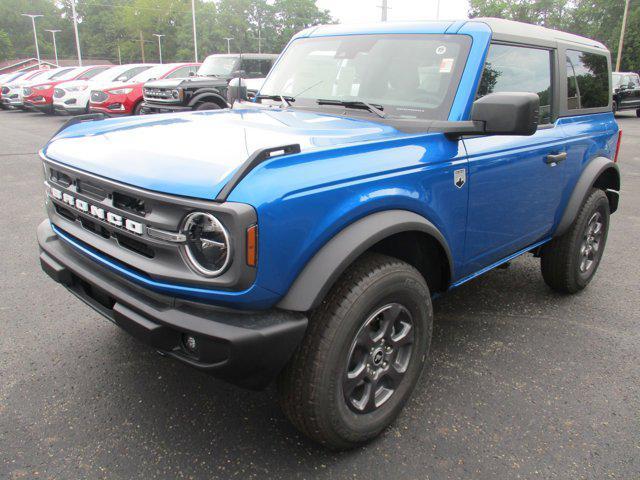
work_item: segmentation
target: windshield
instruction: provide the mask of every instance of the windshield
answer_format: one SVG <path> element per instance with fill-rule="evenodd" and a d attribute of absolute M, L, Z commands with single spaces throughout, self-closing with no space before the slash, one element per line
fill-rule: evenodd
<path fill-rule="evenodd" d="M 175 64 L 164 64 L 155 66 L 133 76 L 130 80 L 133 83 L 137 83 L 149 81 L 149 80 L 162 78 L 167 72 L 175 68 Z"/>
<path fill-rule="evenodd" d="M 202 76 L 217 76 L 228 77 L 232 76 L 232 73 L 237 70 L 239 60 L 239 56 L 225 56 L 213 55 L 206 58 L 198 70 L 197 75 Z"/>
<path fill-rule="evenodd" d="M 295 97 L 294 107 L 315 105 L 318 100 L 355 102 L 362 101 L 382 107 L 385 114 L 391 117 L 415 119 L 446 119 L 464 66 L 471 41 L 468 36 L 456 35 L 361 35 L 306 38 L 296 39 L 284 53 L 260 91 L 261 95 L 279 95 Z"/>

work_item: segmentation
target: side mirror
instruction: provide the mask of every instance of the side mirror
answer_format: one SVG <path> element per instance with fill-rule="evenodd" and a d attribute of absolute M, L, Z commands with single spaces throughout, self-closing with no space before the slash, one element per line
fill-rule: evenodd
<path fill-rule="evenodd" d="M 489 94 L 475 101 L 472 106 L 471 117 L 472 122 L 477 122 L 484 125 L 483 134 L 512 135 L 533 135 L 537 130 L 540 112 L 540 102 L 539 97 L 536 93 L 505 92 Z"/>
<path fill-rule="evenodd" d="M 229 81 L 227 93 L 227 100 L 230 105 L 233 105 L 235 101 L 240 101 L 247 100 L 247 88 L 245 83 L 242 79 L 238 78 L 234 78 Z"/>

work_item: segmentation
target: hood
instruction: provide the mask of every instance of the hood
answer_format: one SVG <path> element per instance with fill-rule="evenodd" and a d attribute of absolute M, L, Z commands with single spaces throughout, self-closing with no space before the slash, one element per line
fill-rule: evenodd
<path fill-rule="evenodd" d="M 240 165 L 255 151 L 262 148 L 299 143 L 303 151 L 391 137 L 402 135 L 395 128 L 365 120 L 291 110 L 244 108 L 231 110 L 193 112 L 112 119 L 73 125 L 54 137 L 45 147 L 43 154 L 52 160 L 120 182 L 163 193 L 213 200 Z"/>
<path fill-rule="evenodd" d="M 192 76 L 194 77 L 163 79 L 150 81 L 145 83 L 145 88 L 173 89 L 179 86 L 186 88 L 196 88 L 200 86 L 210 86 L 215 85 L 226 86 L 228 82 L 222 78 L 216 77 Z"/>
<path fill-rule="evenodd" d="M 134 88 L 139 83 L 125 82 L 121 82 L 115 81 L 113 82 L 104 82 L 92 84 L 89 84 L 90 90 L 97 90 L 104 91 L 112 89 L 121 88 Z"/>

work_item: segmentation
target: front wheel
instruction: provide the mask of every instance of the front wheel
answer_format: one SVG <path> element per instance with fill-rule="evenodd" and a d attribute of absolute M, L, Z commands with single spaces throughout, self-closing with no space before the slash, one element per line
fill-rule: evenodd
<path fill-rule="evenodd" d="M 593 188 L 582 205 L 573 223 L 565 233 L 544 246 L 541 253 L 541 269 L 544 280 L 554 290 L 565 293 L 576 293 L 586 287 L 595 274 L 602 258 L 607 238 L 610 212 L 608 198 L 602 190 Z"/>
<path fill-rule="evenodd" d="M 203 110 L 216 110 L 221 108 L 218 104 L 211 102 L 202 102 L 194 109 L 198 111 Z"/>
<path fill-rule="evenodd" d="M 416 269 L 402 261 L 378 254 L 368 254 L 360 259 L 346 271 L 321 304 L 310 316 L 309 326 L 302 343 L 278 379 L 278 388 L 281 405 L 286 415 L 300 431 L 315 441 L 334 449 L 348 449 L 373 439 L 395 419 L 409 397 L 419 378 L 427 356 L 432 334 L 432 309 L 429 291 L 424 279 Z"/>

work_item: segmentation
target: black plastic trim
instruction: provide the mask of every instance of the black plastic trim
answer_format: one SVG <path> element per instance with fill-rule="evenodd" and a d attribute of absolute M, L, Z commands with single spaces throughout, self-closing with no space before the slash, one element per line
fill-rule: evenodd
<path fill-rule="evenodd" d="M 243 311 L 216 307 L 152 292 L 126 281 L 73 251 L 54 233 L 48 221 L 43 221 L 38 228 L 41 268 L 55 281 L 62 284 L 73 294 L 99 313 L 135 337 L 174 359 L 241 386 L 257 389 L 267 386 L 284 366 L 303 337 L 308 323 L 306 315 L 277 309 L 262 311 Z M 196 355 L 184 350 L 182 340 L 184 334 L 195 335 L 200 346 Z"/>
<path fill-rule="evenodd" d="M 287 155 L 296 154 L 301 152 L 301 148 L 299 144 L 289 144 L 280 146 L 264 148 L 256 150 L 236 171 L 230 180 L 225 185 L 218 194 L 215 201 L 220 202 L 225 202 L 232 191 L 242 180 L 248 174 L 259 164 L 267 160 Z M 272 155 L 278 152 L 283 152 L 279 155 Z"/>
<path fill-rule="evenodd" d="M 380 241 L 396 233 L 415 231 L 427 233 L 437 240 L 445 252 L 448 262 L 450 278 L 454 278 L 452 255 L 445 238 L 436 226 L 423 217 L 413 212 L 402 210 L 389 210 L 372 214 L 359 220 L 345 228 L 324 245 L 305 266 L 285 296 L 278 304 L 278 308 L 289 310 L 305 312 L 318 305 L 337 279 L 352 262 L 368 249 Z"/>
<path fill-rule="evenodd" d="M 620 186 L 620 175 L 618 165 L 611 160 L 605 157 L 596 157 L 584 168 L 582 173 L 573 190 L 557 229 L 554 233 L 554 237 L 560 236 L 570 227 L 578 213 L 581 206 L 598 178 L 608 169 L 613 169 L 616 173 L 617 185 L 612 186 L 615 188 L 607 188 L 608 196 L 615 196 L 614 203 L 611 203 L 612 207 L 612 213 L 617 208 L 618 194 L 615 190 L 619 190 Z"/>
<path fill-rule="evenodd" d="M 56 132 L 51 138 L 56 136 L 63 131 L 69 127 L 75 124 L 91 121 L 102 120 L 108 118 L 108 116 L 102 113 L 90 113 L 88 114 L 76 116 L 66 121 Z"/>

